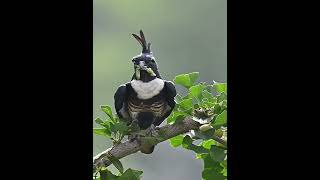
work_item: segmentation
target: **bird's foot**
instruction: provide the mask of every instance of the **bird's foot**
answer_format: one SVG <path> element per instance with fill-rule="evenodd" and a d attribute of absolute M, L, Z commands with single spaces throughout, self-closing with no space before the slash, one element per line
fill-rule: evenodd
<path fill-rule="evenodd" d="M 159 135 L 157 131 L 159 128 L 154 126 L 154 124 L 151 124 L 151 125 L 147 131 L 146 135 L 151 136 L 158 136 Z"/>
<path fill-rule="evenodd" d="M 147 135 L 142 131 L 137 131 L 135 132 L 131 132 L 128 136 L 128 140 L 131 142 L 137 140 L 139 140 L 141 137 L 145 137 Z"/>

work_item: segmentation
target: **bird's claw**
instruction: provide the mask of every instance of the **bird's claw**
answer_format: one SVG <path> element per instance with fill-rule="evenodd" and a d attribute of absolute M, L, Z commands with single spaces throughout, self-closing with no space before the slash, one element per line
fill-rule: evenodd
<path fill-rule="evenodd" d="M 149 128 L 147 132 L 147 135 L 150 136 L 158 136 L 159 135 L 157 131 L 159 128 L 154 126 L 153 123 Z"/>
<path fill-rule="evenodd" d="M 138 132 L 137 133 L 133 133 L 128 136 L 128 140 L 131 142 L 136 141 L 134 140 L 139 140 L 141 136 L 142 138 L 144 135 Z"/>

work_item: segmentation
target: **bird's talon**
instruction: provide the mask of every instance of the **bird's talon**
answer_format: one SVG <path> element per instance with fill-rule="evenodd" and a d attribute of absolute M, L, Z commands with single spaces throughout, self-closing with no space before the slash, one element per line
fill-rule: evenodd
<path fill-rule="evenodd" d="M 147 135 L 150 136 L 158 136 L 157 127 L 156 127 L 152 124 L 149 128 L 148 132 L 147 130 Z"/>

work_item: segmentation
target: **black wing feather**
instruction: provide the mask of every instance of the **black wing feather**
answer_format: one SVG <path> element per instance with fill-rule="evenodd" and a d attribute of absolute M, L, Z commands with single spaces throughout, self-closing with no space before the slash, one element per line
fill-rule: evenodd
<path fill-rule="evenodd" d="M 167 98 L 166 98 L 169 105 L 169 107 L 170 105 L 173 109 L 175 105 L 174 97 L 176 96 L 176 89 L 174 85 L 171 81 L 165 81 L 166 94 Z"/>
<path fill-rule="evenodd" d="M 123 116 L 120 112 L 120 111 L 123 107 L 124 103 L 126 100 L 127 94 L 127 90 L 126 85 L 121 85 L 117 90 L 114 96 L 114 103 L 117 114 L 119 118 L 122 118 Z"/>

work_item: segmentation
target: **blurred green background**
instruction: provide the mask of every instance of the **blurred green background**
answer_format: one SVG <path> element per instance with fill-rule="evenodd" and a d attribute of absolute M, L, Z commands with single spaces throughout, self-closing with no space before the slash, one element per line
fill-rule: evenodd
<path fill-rule="evenodd" d="M 227 0 L 152 0 L 126 0 L 93 0 L 93 26 L 94 76 L 93 83 L 93 119 L 99 116 L 106 117 L 100 110 L 99 106 L 104 104 L 113 105 L 113 95 L 119 85 L 127 82 L 132 78 L 133 70 L 131 58 L 141 52 L 141 47 L 130 33 L 138 33 L 140 29 L 144 31 L 147 41 L 152 43 L 151 49 L 157 60 L 162 77 L 171 81 L 177 74 L 200 71 L 200 81 L 211 83 L 213 79 L 218 82 L 226 82 L 227 78 Z M 203 167 L 202 161 L 195 159 L 193 152 L 179 148 L 173 149 L 167 141 L 156 146 L 153 154 L 145 155 L 138 153 L 121 159 L 125 169 L 130 168 L 143 170 L 143 180 L 164 180 L 200 180 Z M 111 146 L 111 141 L 103 137 L 94 135 L 93 143 L 93 156 Z M 98 126 L 93 121 L 94 127 Z M 178 87 L 178 93 L 182 88 Z M 112 171 L 116 172 L 113 166 Z"/>

